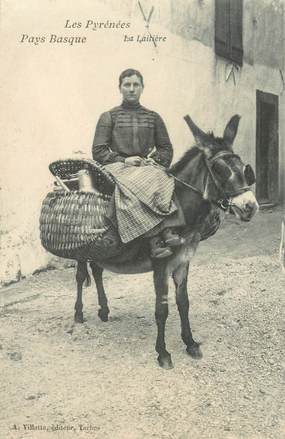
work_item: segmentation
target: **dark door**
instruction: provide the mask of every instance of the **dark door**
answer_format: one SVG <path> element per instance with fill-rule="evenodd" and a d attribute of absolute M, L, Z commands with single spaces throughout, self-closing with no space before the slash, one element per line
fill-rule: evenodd
<path fill-rule="evenodd" d="M 257 90 L 256 101 L 257 109 L 256 132 L 256 193 L 257 199 L 260 204 L 274 204 L 278 203 L 279 197 L 279 190 L 278 186 L 279 174 L 279 166 L 278 153 L 279 147 L 278 124 L 278 96 L 269 93 L 265 93 Z"/>

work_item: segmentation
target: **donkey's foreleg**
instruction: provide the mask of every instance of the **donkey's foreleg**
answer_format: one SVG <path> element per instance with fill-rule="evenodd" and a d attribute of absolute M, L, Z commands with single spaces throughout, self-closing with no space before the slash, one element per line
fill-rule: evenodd
<path fill-rule="evenodd" d="M 98 298 L 98 302 L 100 307 L 98 311 L 98 315 L 102 321 L 106 322 L 108 319 L 109 312 L 108 303 L 103 284 L 103 268 L 99 267 L 95 262 L 91 262 L 90 265 L 95 282 L 97 290 Z"/>
<path fill-rule="evenodd" d="M 166 350 L 165 337 L 165 326 L 168 315 L 168 276 L 165 263 L 155 261 L 154 266 L 154 284 L 156 297 L 155 312 L 155 316 L 157 327 L 157 336 L 155 349 L 159 355 L 157 359 L 160 366 L 166 369 L 170 369 L 174 367 L 173 366 L 170 353 Z"/>
<path fill-rule="evenodd" d="M 202 358 L 202 353 L 200 349 L 199 343 L 195 342 L 193 338 L 189 320 L 189 301 L 187 289 L 187 282 L 189 267 L 189 263 L 181 264 L 173 273 L 173 279 L 175 284 L 176 290 L 176 301 L 181 321 L 181 336 L 183 341 L 187 347 L 186 349 L 189 355 L 194 358 L 198 359 Z"/>
<path fill-rule="evenodd" d="M 74 319 L 76 323 L 83 323 L 83 311 L 82 313 L 83 307 L 82 296 L 83 284 L 85 280 L 89 277 L 87 269 L 87 263 L 83 261 L 78 261 L 77 266 L 76 278 L 77 284 L 77 297 L 75 305 L 75 314 Z"/>

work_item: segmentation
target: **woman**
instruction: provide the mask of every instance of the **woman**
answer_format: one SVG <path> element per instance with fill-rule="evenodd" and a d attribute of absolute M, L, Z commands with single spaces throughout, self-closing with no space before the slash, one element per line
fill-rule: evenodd
<path fill-rule="evenodd" d="M 97 124 L 92 150 L 93 158 L 104 165 L 109 165 L 105 168 L 113 175 L 117 183 L 115 193 L 115 217 L 122 242 L 128 242 L 140 236 L 150 237 L 151 256 L 158 258 L 166 257 L 172 254 L 171 246 L 176 246 L 182 243 L 180 237 L 170 225 L 180 226 L 184 224 L 184 220 L 173 201 L 174 180 L 164 172 L 163 167 L 169 167 L 173 154 L 173 150 L 163 119 L 155 112 L 147 109 L 139 103 L 144 87 L 143 77 L 139 71 L 132 69 L 127 69 L 120 74 L 119 81 L 119 88 L 123 99 L 122 104 L 102 114 Z M 162 236 L 152 236 L 155 231 L 163 229 Z"/>

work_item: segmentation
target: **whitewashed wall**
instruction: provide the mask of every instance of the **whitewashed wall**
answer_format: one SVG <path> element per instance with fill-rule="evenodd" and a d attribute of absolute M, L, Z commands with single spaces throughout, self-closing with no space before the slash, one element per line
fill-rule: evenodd
<path fill-rule="evenodd" d="M 1 46 L 1 101 L 3 118 L 1 122 L 1 157 L 0 193 L 1 219 L 0 280 L 2 284 L 30 274 L 35 270 L 48 264 L 49 255 L 40 247 L 38 221 L 41 202 L 52 183 L 52 178 L 48 170 L 48 163 L 59 158 L 73 157 L 80 151 L 90 157 L 95 126 L 100 113 L 120 103 L 118 87 L 118 76 L 124 68 L 133 67 L 144 73 L 145 89 L 142 99 L 142 104 L 160 113 L 166 122 L 175 150 L 175 158 L 179 157 L 194 141 L 182 117 L 188 113 L 204 130 L 212 130 L 220 136 L 228 119 L 235 113 L 243 115 L 236 143 L 236 148 L 250 163 L 255 164 L 255 88 L 278 94 L 281 88 L 279 69 L 256 65 L 245 64 L 237 78 L 236 86 L 231 78 L 226 82 L 225 61 L 215 59 L 212 47 L 207 44 L 172 33 L 175 29 L 175 23 L 170 23 L 172 2 L 150 1 L 141 2 L 148 12 L 151 5 L 155 5 L 154 18 L 151 24 L 151 33 L 167 36 L 167 41 L 154 48 L 152 43 L 123 42 L 124 34 L 144 34 L 145 28 L 137 2 L 124 0 L 119 2 L 94 0 L 83 0 L 76 2 L 65 0 L 24 0 L 2 0 Z M 108 30 L 64 29 L 66 19 L 86 24 L 87 20 L 130 21 L 130 30 Z M 87 43 L 77 45 L 20 43 L 22 35 L 49 37 L 51 33 L 64 36 L 87 36 Z M 210 22 L 205 42 L 213 32 L 213 2 L 206 2 L 207 13 L 203 20 Z M 193 9 L 198 7 L 195 1 L 190 0 Z M 281 134 L 282 146 L 284 142 L 284 130 Z M 201 19 L 196 13 L 194 18 Z M 284 119 L 284 111 L 280 117 Z"/>

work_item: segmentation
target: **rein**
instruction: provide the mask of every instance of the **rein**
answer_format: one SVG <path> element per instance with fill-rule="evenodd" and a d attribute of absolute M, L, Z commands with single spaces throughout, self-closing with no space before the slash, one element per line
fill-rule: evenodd
<path fill-rule="evenodd" d="M 226 211 L 228 210 L 230 206 L 235 206 L 235 203 L 233 203 L 232 198 L 226 197 L 226 198 L 218 200 L 219 201 L 214 202 L 221 210 Z M 186 187 L 196 192 L 202 196 L 203 199 L 204 194 L 202 191 L 190 184 L 180 179 L 174 175 L 170 173 L 167 174 L 171 176 L 175 179 L 175 180 L 182 184 Z"/>

